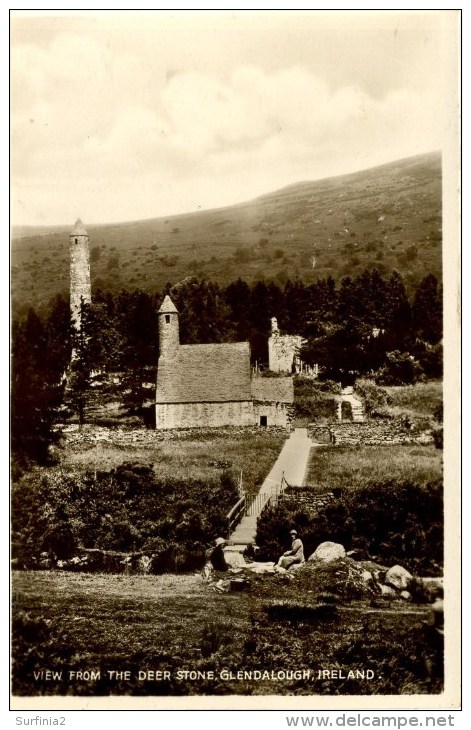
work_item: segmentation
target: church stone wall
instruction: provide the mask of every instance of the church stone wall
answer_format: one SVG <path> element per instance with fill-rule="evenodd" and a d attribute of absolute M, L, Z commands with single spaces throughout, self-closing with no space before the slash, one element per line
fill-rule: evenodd
<path fill-rule="evenodd" d="M 265 425 L 269 427 L 274 426 L 288 428 L 291 422 L 292 408 L 291 404 L 276 402 L 278 403 L 268 402 L 254 402 L 254 409 L 255 425 L 261 425 L 261 418 L 265 417 L 266 421 Z"/>
<path fill-rule="evenodd" d="M 243 426 L 254 426 L 254 410 L 252 401 L 236 402 L 214 402 L 192 403 L 168 403 L 156 405 L 156 428 L 161 429 L 200 427 Z"/>

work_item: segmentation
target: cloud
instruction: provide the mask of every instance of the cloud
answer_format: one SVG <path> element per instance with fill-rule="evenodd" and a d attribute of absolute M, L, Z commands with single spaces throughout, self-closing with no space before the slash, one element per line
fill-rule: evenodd
<path fill-rule="evenodd" d="M 69 212 L 71 197 L 76 196 L 74 211 L 86 208 L 89 221 L 149 217 L 204 206 L 217 206 L 239 201 L 299 180 L 338 174 L 439 147 L 443 129 L 435 90 L 400 84 L 374 96 L 360 80 L 332 85 L 317 67 L 299 64 L 271 70 L 252 64 L 237 63 L 228 71 L 167 68 L 155 48 L 155 64 L 135 46 L 125 46 L 89 35 L 66 32 L 54 36 L 49 45 L 19 44 L 12 51 L 12 166 L 15 197 L 22 200 L 21 216 L 29 204 L 30 215 L 37 217 L 47 210 L 52 222 L 62 221 Z"/>

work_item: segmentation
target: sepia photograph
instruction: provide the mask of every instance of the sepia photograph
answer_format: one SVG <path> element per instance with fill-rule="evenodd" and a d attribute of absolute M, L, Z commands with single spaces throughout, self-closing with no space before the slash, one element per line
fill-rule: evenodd
<path fill-rule="evenodd" d="M 94 10 L 42 11 L 10 11 L 10 302 L 11 706 L 16 709 L 277 709 L 281 708 L 460 709 L 460 478 L 459 455 L 460 119 L 460 10 Z"/>

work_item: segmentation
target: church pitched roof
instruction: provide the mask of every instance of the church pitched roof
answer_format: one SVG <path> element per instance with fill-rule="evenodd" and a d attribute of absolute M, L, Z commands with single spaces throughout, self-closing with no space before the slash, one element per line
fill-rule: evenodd
<path fill-rule="evenodd" d="M 264 402 L 270 402 L 293 403 L 294 399 L 294 394 L 293 379 L 289 377 L 274 378 L 270 377 L 254 377 L 251 384 L 251 389 L 253 400 Z"/>
<path fill-rule="evenodd" d="M 182 403 L 248 401 L 252 400 L 251 389 L 250 349 L 248 342 L 233 343 L 185 345 L 179 346 L 171 358 L 160 357 L 158 366 L 156 403 Z"/>

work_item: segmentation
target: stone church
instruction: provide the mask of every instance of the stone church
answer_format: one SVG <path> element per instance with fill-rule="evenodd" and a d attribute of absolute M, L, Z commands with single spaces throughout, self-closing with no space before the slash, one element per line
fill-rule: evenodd
<path fill-rule="evenodd" d="M 288 377 L 274 378 L 263 378 L 252 374 L 250 359 L 250 347 L 248 342 L 213 344 L 180 345 L 178 312 L 170 297 L 166 296 L 158 313 L 160 354 L 158 364 L 156 399 L 156 427 L 160 429 L 227 426 L 289 426 L 291 407 L 294 399 L 292 379 Z M 81 325 L 81 304 L 91 302 L 89 238 L 83 223 L 78 219 L 69 235 L 70 267 L 70 300 L 71 316 L 77 331 Z"/>
<path fill-rule="evenodd" d="M 264 378 L 252 374 L 250 359 L 250 347 L 248 342 L 184 345 L 180 345 L 178 312 L 170 297 L 166 296 L 158 312 L 160 354 L 158 364 L 156 398 L 156 429 L 231 426 L 289 426 L 291 408 L 294 398 L 292 377 Z"/>

